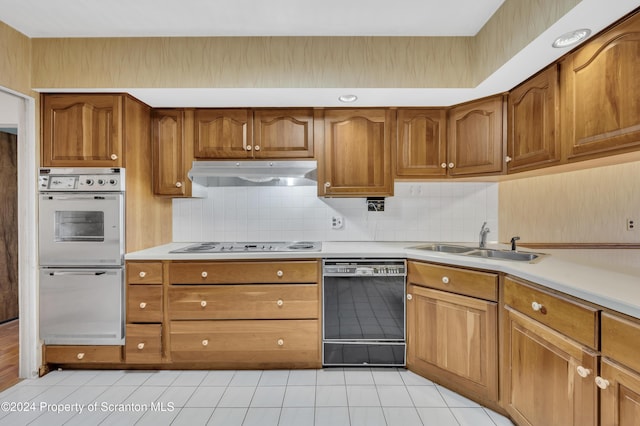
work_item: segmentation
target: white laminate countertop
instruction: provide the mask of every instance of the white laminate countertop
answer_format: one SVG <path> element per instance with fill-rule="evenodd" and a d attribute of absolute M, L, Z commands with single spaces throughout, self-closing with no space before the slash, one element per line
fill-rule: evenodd
<path fill-rule="evenodd" d="M 444 264 L 489 270 L 506 273 L 522 278 L 634 317 L 640 318 L 640 249 L 567 249 L 539 250 L 549 255 L 536 263 L 495 260 L 421 250 L 414 247 L 429 244 L 424 242 L 323 242 L 321 252 L 219 253 L 204 254 L 184 253 L 176 254 L 168 252 L 193 243 L 172 243 L 130 253 L 125 256 L 125 260 L 222 260 L 352 258 L 403 258 L 428 261 Z M 504 245 L 489 245 L 490 247 L 505 248 Z M 470 246 L 476 245 L 472 243 L 461 243 Z"/>

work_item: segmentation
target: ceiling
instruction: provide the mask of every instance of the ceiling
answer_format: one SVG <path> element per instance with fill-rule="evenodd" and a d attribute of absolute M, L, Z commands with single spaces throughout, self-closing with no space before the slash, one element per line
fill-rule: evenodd
<path fill-rule="evenodd" d="M 125 37 L 152 36 L 474 36 L 505 0 L 459 0 L 453 1 L 431 0 L 325 0 L 321 1 L 301 0 L 119 0 L 19 0 L 0 0 L 0 20 L 32 38 L 47 37 Z"/>
<path fill-rule="evenodd" d="M 502 4 L 505 0 L 394 0 L 327 0 L 319 1 L 289 0 L 225 0 L 183 0 L 179 2 L 166 0 L 0 0 L 0 20 L 32 38 L 54 37 L 235 36 L 474 36 Z M 205 88 L 189 89 L 124 87 L 96 88 L 91 91 L 125 91 L 154 107 L 247 107 L 309 106 L 320 107 L 346 106 L 337 100 L 339 95 L 350 93 L 358 95 L 358 100 L 349 106 L 447 106 L 507 91 L 568 52 L 568 49 L 553 49 L 550 44 L 558 35 L 580 28 L 590 28 L 594 34 L 640 6 L 640 0 L 583 0 L 475 88 L 334 88 L 330 89 L 280 88 Z M 74 91 L 74 88 L 33 88 L 42 92 Z"/>

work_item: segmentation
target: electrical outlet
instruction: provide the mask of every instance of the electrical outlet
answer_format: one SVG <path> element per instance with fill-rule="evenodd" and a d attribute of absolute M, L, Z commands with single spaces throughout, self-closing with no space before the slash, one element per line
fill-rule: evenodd
<path fill-rule="evenodd" d="M 632 231 L 636 230 L 636 224 L 634 219 L 627 219 L 626 222 L 626 227 L 627 231 Z"/>
<path fill-rule="evenodd" d="M 333 216 L 331 226 L 332 224 L 332 229 L 339 229 L 343 228 L 344 225 L 343 218 L 342 216 Z"/>

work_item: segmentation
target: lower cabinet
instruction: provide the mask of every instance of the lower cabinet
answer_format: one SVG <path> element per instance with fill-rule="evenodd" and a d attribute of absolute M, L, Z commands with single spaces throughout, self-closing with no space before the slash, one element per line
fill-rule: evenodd
<path fill-rule="evenodd" d="M 409 261 L 407 317 L 407 365 L 409 369 L 481 403 L 493 407 L 497 404 L 498 397 L 497 288 L 497 274 L 488 273 Z M 474 295 L 479 294 L 496 300 L 486 300 Z M 473 297 L 464 293 L 474 293 Z"/>
<path fill-rule="evenodd" d="M 162 362 L 162 326 L 159 324 L 127 324 L 126 331 L 125 358 L 127 363 L 157 364 Z"/>
<path fill-rule="evenodd" d="M 47 364 L 95 364 L 118 363 L 122 361 L 122 346 L 101 346 L 79 345 L 47 345 L 44 349 L 44 358 Z"/>

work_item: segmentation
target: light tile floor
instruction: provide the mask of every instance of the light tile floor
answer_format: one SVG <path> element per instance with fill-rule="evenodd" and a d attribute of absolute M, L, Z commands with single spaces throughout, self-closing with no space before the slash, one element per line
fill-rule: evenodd
<path fill-rule="evenodd" d="M 147 425 L 225 425 L 293 425 L 298 426 L 385 425 L 396 426 L 425 425 L 498 426 L 513 425 L 508 419 L 465 398 L 404 369 L 346 369 L 238 371 L 118 371 L 75 370 L 54 371 L 39 379 L 26 380 L 0 393 L 0 425 Z"/>

